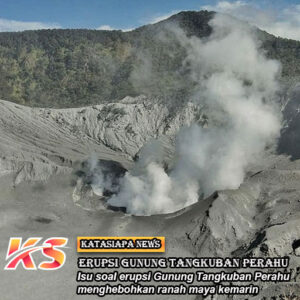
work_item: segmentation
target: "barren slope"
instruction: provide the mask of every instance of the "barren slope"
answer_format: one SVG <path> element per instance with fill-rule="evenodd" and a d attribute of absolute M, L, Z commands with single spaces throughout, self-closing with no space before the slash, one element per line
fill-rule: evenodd
<path fill-rule="evenodd" d="M 19 183 L 24 180 L 35 180 L 46 179 L 52 174 L 69 172 L 76 161 L 82 162 L 94 154 L 100 159 L 120 162 L 125 168 L 129 168 L 134 157 L 146 141 L 152 138 L 160 138 L 168 149 L 172 143 L 172 139 L 178 128 L 195 120 L 200 117 L 199 110 L 194 105 L 190 104 L 178 112 L 171 114 L 166 106 L 155 102 L 142 96 L 135 98 L 126 97 L 120 103 L 94 106 L 83 108 L 57 110 L 53 109 L 31 108 L 0 100 L 0 175 L 11 173 L 15 175 L 14 183 Z"/>

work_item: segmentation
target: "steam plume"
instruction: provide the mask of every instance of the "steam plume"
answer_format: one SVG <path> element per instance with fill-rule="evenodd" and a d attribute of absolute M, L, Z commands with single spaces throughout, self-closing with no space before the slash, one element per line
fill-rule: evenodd
<path fill-rule="evenodd" d="M 274 104 L 278 85 L 276 81 L 280 68 L 277 62 L 266 58 L 260 48 L 251 29 L 241 23 L 226 16 L 217 14 L 210 24 L 213 29 L 213 34 L 206 40 L 201 40 L 195 37 L 189 37 L 179 28 L 170 29 L 172 34 L 185 49 L 187 54 L 184 64 L 191 67 L 191 79 L 197 83 L 197 88 L 192 101 L 196 101 L 200 105 L 206 107 L 209 117 L 209 128 L 203 128 L 196 124 L 180 130 L 176 140 L 176 153 L 172 170 L 167 173 L 163 168 L 160 153 L 157 149 L 153 150 L 157 145 L 147 145 L 135 167 L 130 171 L 126 173 L 121 182 L 119 193 L 109 199 L 110 205 L 126 207 L 128 212 L 137 215 L 147 215 L 172 212 L 196 202 L 201 196 L 207 196 L 214 191 L 220 189 L 235 189 L 242 183 L 247 166 L 258 158 L 268 144 L 273 142 L 279 135 L 281 119 Z"/>

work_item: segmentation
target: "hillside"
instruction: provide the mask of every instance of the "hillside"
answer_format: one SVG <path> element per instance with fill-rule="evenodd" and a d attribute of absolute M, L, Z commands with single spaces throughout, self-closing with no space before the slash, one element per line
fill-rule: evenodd
<path fill-rule="evenodd" d="M 238 189 L 217 191 L 210 197 L 172 214 L 138 217 L 106 209 L 105 198 L 94 194 L 91 185 L 91 178 L 83 182 L 82 178 L 90 176 L 84 168 L 74 171 L 87 156 L 94 150 L 99 159 L 108 159 L 127 167 L 131 165 L 130 156 L 146 136 L 158 137 L 164 134 L 172 135 L 172 131 L 183 125 L 181 121 L 194 121 L 193 110 L 187 108 L 167 123 L 167 110 L 157 105 L 146 105 L 147 99 L 139 97 L 124 99 L 121 103 L 102 105 L 77 109 L 43 109 L 26 107 L 5 101 L 1 101 L 0 122 L 0 154 L 1 221 L 0 232 L 3 239 L 0 244 L 0 254 L 5 257 L 7 250 L 7 241 L 12 234 L 26 236 L 30 231 L 36 236 L 47 236 L 51 231 L 70 238 L 69 243 L 75 245 L 77 236 L 89 234 L 93 236 L 105 231 L 108 236 L 137 236 L 161 235 L 166 236 L 168 245 L 165 255 L 171 257 L 265 257 L 290 256 L 290 264 L 286 272 L 291 272 L 291 282 L 254 282 L 263 289 L 257 297 L 239 297 L 238 299 L 262 300 L 292 294 L 299 294 L 299 238 L 300 232 L 299 211 L 300 207 L 299 196 L 300 165 L 299 160 L 292 162 L 284 156 L 269 155 L 248 170 L 245 180 Z M 62 293 L 65 299 L 74 299 L 74 295 L 68 297 L 69 289 L 75 289 L 76 260 L 79 254 L 70 246 L 66 265 L 56 277 L 50 276 L 45 287 L 41 282 L 41 276 L 36 272 L 28 279 L 26 272 L 14 273 L 2 270 L 6 275 L 1 277 L 5 286 L 11 286 L 12 274 L 30 286 L 37 286 L 39 291 L 52 290 L 57 287 L 57 278 L 65 283 Z M 18 285 L 7 290 L 8 299 L 13 299 L 13 294 L 23 286 Z M 133 134 L 126 130 L 127 124 L 132 126 Z M 25 289 L 24 295 L 30 299 L 29 289 Z M 182 299 L 182 295 L 172 296 L 172 299 Z M 121 299 L 132 299 L 130 294 Z M 233 299 L 226 296 L 218 299 Z M 150 299 L 162 299 L 158 296 Z M 192 295 L 189 299 L 195 299 Z"/>
<path fill-rule="evenodd" d="M 300 42 L 278 38 L 240 22 L 220 15 L 213 19 L 214 36 L 207 40 L 213 29 L 207 24 L 215 13 L 203 11 L 179 13 L 162 22 L 141 27 L 131 32 L 86 30 L 46 30 L 15 33 L 0 33 L 0 130 L 0 256 L 6 257 L 8 238 L 31 236 L 36 237 L 59 236 L 69 237 L 69 245 L 76 245 L 77 236 L 166 236 L 166 252 L 159 257 L 220 257 L 249 258 L 290 257 L 289 266 L 279 271 L 292 274 L 289 282 L 251 281 L 261 288 L 259 295 L 215 295 L 217 300 L 255 300 L 292 299 L 300 293 L 299 277 L 300 251 L 300 140 L 299 136 L 300 124 Z M 64 267 L 55 276 L 45 271 L 47 278 L 34 271 L 31 276 L 20 267 L 14 272 L 0 273 L 5 299 L 15 299 L 19 295 L 26 299 L 38 299 L 57 300 L 57 295 L 66 300 L 78 299 L 74 292 L 78 283 L 75 279 L 78 254 L 75 247 L 66 248 L 67 261 Z M 203 299 L 202 295 L 178 295 L 167 296 L 163 299 Z M 282 64 L 281 82 L 287 85 L 281 91 L 277 80 L 281 69 L 277 61 L 266 59 L 264 53 L 271 58 L 279 59 Z M 236 268 L 237 272 L 257 272 L 254 268 Z M 264 52 L 258 46 L 253 30 L 261 42 Z M 132 295 L 121 295 L 122 299 L 132 299 Z M 107 295 L 107 299 L 116 299 L 115 295 Z M 161 295 L 154 296 L 150 299 L 161 299 Z M 261 269 L 273 273 L 272 269 Z M 160 284 L 152 280 L 149 284 Z"/>
<path fill-rule="evenodd" d="M 14 184 L 27 180 L 44 180 L 53 174 L 71 172 L 72 168 L 76 168 L 76 163 L 84 161 L 92 155 L 97 155 L 99 159 L 116 161 L 128 169 L 133 164 L 133 159 L 143 145 L 152 138 L 158 139 L 164 144 L 167 151 L 172 150 L 173 145 L 172 141 L 179 128 L 193 122 L 201 122 L 201 113 L 197 107 L 191 103 L 181 110 L 171 116 L 168 109 L 154 99 L 149 99 L 142 96 L 134 98 L 127 97 L 118 103 L 81 108 L 65 109 L 43 109 L 26 107 L 9 102 L 0 100 L 1 109 L 0 114 L 0 176 L 12 173 L 14 174 Z"/>
<path fill-rule="evenodd" d="M 22 104 L 33 106 L 62 108 L 83 106 L 108 102 L 114 100 L 119 100 L 127 96 L 136 96 L 142 94 L 149 96 L 158 96 L 180 102 L 189 96 L 193 89 L 193 83 L 186 78 L 190 70 L 182 65 L 185 50 L 176 41 L 171 39 L 163 40 L 161 37 L 170 24 L 177 24 L 189 35 L 195 35 L 199 37 L 206 37 L 212 32 L 208 23 L 214 14 L 213 12 L 201 11 L 199 12 L 182 12 L 156 24 L 147 25 L 130 32 L 75 29 L 62 29 L 30 31 L 11 33 L 0 33 L 0 98 Z M 284 81 L 289 81 L 300 76 L 300 42 L 275 37 L 259 30 L 259 36 L 268 56 L 280 60 L 282 64 L 282 75 Z"/>

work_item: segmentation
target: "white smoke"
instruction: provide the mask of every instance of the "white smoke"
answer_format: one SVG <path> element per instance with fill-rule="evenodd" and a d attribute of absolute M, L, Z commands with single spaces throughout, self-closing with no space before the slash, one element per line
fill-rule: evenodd
<path fill-rule="evenodd" d="M 182 30 L 173 28 L 172 32 L 188 53 L 184 63 L 190 66 L 192 79 L 198 84 L 197 91 L 193 99 L 202 105 L 206 105 L 209 115 L 209 128 L 203 128 L 196 124 L 187 128 L 182 128 L 176 138 L 176 153 L 172 170 L 167 173 L 162 164 L 161 153 L 157 144 L 147 145 L 135 167 L 125 175 L 121 182 L 120 192 L 109 199 L 109 205 L 126 207 L 129 213 L 137 215 L 147 215 L 172 212 L 196 202 L 201 196 L 207 196 L 214 191 L 220 189 L 235 189 L 242 183 L 247 166 L 258 158 L 268 144 L 273 142 L 279 135 L 281 120 L 274 103 L 278 86 L 276 79 L 280 70 L 280 66 L 276 61 L 267 59 L 249 28 L 241 23 L 223 15 L 217 15 L 210 23 L 213 29 L 212 35 L 207 40 L 201 40 L 195 37 L 187 37 Z"/>
<path fill-rule="evenodd" d="M 203 9 L 228 14 L 236 17 L 260 28 L 276 36 L 278 36 L 291 39 L 300 40 L 300 5 L 286 2 L 283 8 L 275 5 L 271 5 L 272 9 L 263 9 L 263 2 L 252 3 L 248 1 L 237 1 L 220 1 L 213 5 L 207 5 L 200 7 Z"/>
<path fill-rule="evenodd" d="M 99 196 L 103 196 L 104 191 L 106 190 L 113 191 L 117 191 L 116 187 L 113 183 L 114 178 L 113 175 L 109 174 L 104 174 L 104 169 L 99 162 L 98 158 L 97 158 L 96 154 L 92 154 L 88 161 L 87 160 L 88 166 L 88 175 L 90 178 L 91 184 L 90 184 L 94 194 L 98 195 Z"/>

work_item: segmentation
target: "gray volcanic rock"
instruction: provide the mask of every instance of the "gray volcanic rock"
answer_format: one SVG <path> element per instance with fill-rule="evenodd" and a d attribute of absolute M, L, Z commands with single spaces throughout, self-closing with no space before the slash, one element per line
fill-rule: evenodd
<path fill-rule="evenodd" d="M 166 149 L 166 152 L 171 151 L 173 138 L 178 129 L 184 125 L 197 121 L 201 116 L 198 108 L 191 103 L 180 110 L 171 114 L 166 106 L 153 99 L 148 99 L 143 96 L 134 98 L 128 97 L 117 103 L 72 109 L 55 109 L 31 108 L 0 100 L 1 109 L 0 114 L 0 175 L 14 173 L 14 183 L 17 184 L 24 180 L 46 180 L 51 174 L 70 173 L 76 161 L 86 161 L 93 153 L 100 159 L 120 162 L 125 168 L 129 169 L 133 159 L 143 145 L 151 138 L 160 138 Z"/>
<path fill-rule="evenodd" d="M 121 212 L 84 210 L 72 204 L 73 187 L 69 183 L 69 176 L 58 175 L 50 177 L 48 181 L 39 183 L 21 183 L 13 189 L 9 185 L 10 177 L 4 176 L 0 179 L 1 197 L 1 220 L 0 233 L 3 238 L 0 244 L 0 253 L 3 258 L 7 249 L 7 239 L 12 235 L 24 236 L 28 234 L 39 236 L 47 236 L 52 234 L 70 237 L 70 245 L 75 242 L 76 236 L 89 234 L 95 236 L 103 234 L 110 236 L 166 236 L 167 246 L 166 256 L 228 257 L 242 257 L 247 256 L 264 257 L 269 256 L 273 257 L 289 255 L 290 259 L 290 266 L 288 270 L 292 272 L 292 281 L 285 283 L 267 283 L 257 282 L 262 289 L 258 297 L 242 296 L 218 296 L 213 299 L 234 299 L 238 300 L 255 299 L 271 299 L 275 296 L 297 294 L 299 289 L 299 268 L 300 258 L 299 253 L 300 221 L 299 217 L 300 207 L 299 197 L 300 161 L 290 161 L 286 156 L 267 156 L 264 165 L 253 167 L 239 189 L 233 190 L 218 191 L 206 199 L 173 214 L 144 217 L 138 217 L 127 215 Z M 62 270 L 55 275 L 55 280 L 49 278 L 47 286 L 39 285 L 39 275 L 36 273 L 29 277 L 20 269 L 13 273 L 6 273 L 1 283 L 8 287 L 11 283 L 14 275 L 28 287 L 38 286 L 37 293 L 55 289 L 61 279 L 65 283 L 61 295 L 66 299 L 74 299 L 73 293 L 70 297 L 70 291 L 75 290 L 76 258 L 75 248 L 70 248 L 67 253 L 68 261 Z M 8 290 L 7 299 L 12 299 L 17 287 Z M 35 298 L 29 295 L 30 287 L 23 292 L 24 297 Z M 182 299 L 181 296 L 166 296 L 166 299 Z M 186 299 L 196 299 L 196 296 L 187 296 Z M 108 299 L 120 299 L 117 297 L 107 296 Z M 121 296 L 125 299 L 133 299 L 128 296 Z M 93 199 L 100 204 L 101 200 Z M 154 296 L 150 299 L 161 299 Z"/>
<path fill-rule="evenodd" d="M 171 156 L 175 134 L 182 125 L 198 122 L 203 125 L 206 123 L 206 112 L 190 103 L 183 108 L 170 112 L 168 108 L 157 100 L 141 96 L 136 98 L 127 97 L 118 103 L 81 108 L 56 110 L 52 109 L 29 108 L 1 100 L 0 125 L 0 186 L 1 190 L 0 203 L 0 233 L 3 238 L 0 244 L 0 254 L 4 258 L 9 236 L 24 236 L 29 235 L 42 236 L 57 235 L 70 237 L 70 243 L 75 243 L 75 238 L 80 235 L 143 236 L 163 235 L 167 237 L 167 249 L 166 256 L 241 257 L 249 256 L 262 257 L 290 256 L 291 283 L 258 283 L 263 289 L 258 297 L 226 296 L 219 296 L 214 299 L 271 299 L 275 296 L 293 294 L 297 295 L 299 287 L 300 239 L 300 184 L 300 160 L 291 161 L 289 157 L 267 154 L 262 160 L 249 167 L 244 183 L 236 190 L 217 191 L 209 197 L 191 206 L 172 214 L 143 217 L 130 216 L 120 211 L 113 211 L 106 209 L 105 198 L 98 196 L 93 190 L 89 181 L 89 175 L 84 164 L 93 153 L 98 160 L 112 161 L 113 169 L 125 170 L 130 168 L 133 160 L 144 143 L 151 138 L 157 138 L 164 144 L 166 156 Z M 37 292 L 44 293 L 57 288 L 58 278 L 64 281 L 64 288 L 61 292 L 62 297 L 71 300 L 70 291 L 75 289 L 76 260 L 77 256 L 74 248 L 68 251 L 68 263 L 54 280 L 49 278 L 48 287 L 42 285 Z M 39 274 L 33 274 L 29 282 L 25 273 L 18 270 L 16 273 L 19 281 L 30 287 L 40 286 Z M 7 274 L 1 283 L 8 287 L 13 282 L 12 275 Z M 13 298 L 16 289 L 9 289 L 6 300 Z M 76 183 L 71 173 L 80 171 L 85 172 L 84 176 L 77 174 Z M 30 293 L 25 291 L 24 298 L 34 299 Z M 180 297 L 170 296 L 165 299 L 183 299 Z M 185 298 L 196 299 L 195 295 Z"/>
<path fill-rule="evenodd" d="M 283 114 L 285 122 L 282 132 L 281 137 L 278 144 L 278 149 L 279 153 L 284 153 L 290 155 L 292 159 L 300 159 L 300 133 L 299 135 L 300 129 L 300 87 L 299 83 L 293 85 L 287 94 L 287 102 L 283 109 Z"/>

